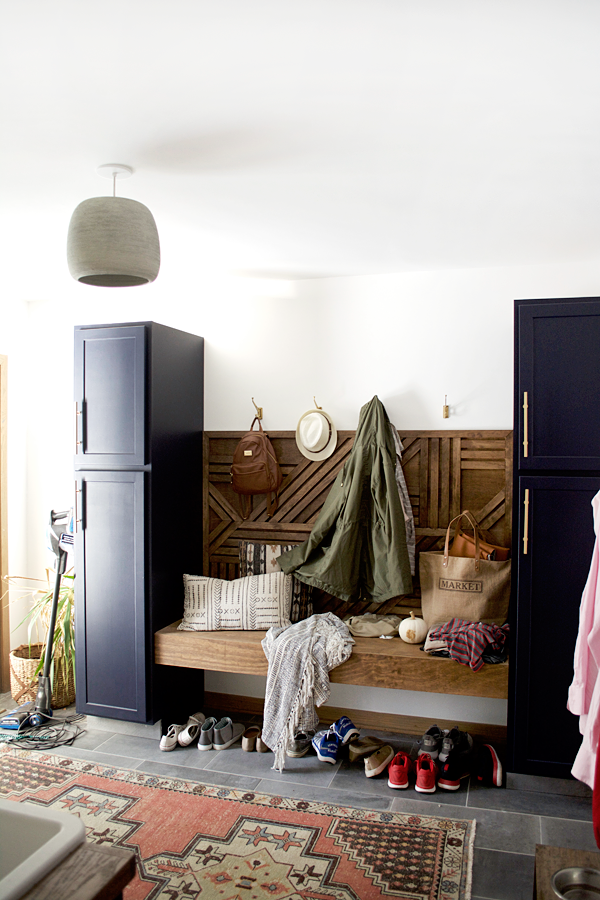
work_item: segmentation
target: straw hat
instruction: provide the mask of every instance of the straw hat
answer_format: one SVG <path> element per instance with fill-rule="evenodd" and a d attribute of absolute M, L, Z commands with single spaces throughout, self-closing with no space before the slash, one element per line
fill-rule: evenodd
<path fill-rule="evenodd" d="M 305 457 L 312 460 L 324 460 L 333 454 L 337 443 L 337 432 L 329 415 L 321 409 L 314 409 L 306 412 L 300 418 L 296 431 L 296 440 L 298 448 Z"/>

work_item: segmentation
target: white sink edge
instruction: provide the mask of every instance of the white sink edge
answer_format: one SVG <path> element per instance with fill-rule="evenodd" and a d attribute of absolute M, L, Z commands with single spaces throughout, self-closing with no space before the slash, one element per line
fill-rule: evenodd
<path fill-rule="evenodd" d="M 85 827 L 80 818 L 68 812 L 41 807 L 31 804 L 0 799 L 0 814 L 8 814 L 14 827 L 22 827 L 25 832 L 24 839 L 26 839 L 27 827 L 32 825 L 35 819 L 54 823 L 59 826 L 59 831 L 43 843 L 40 847 L 33 849 L 31 854 L 22 862 L 0 879 L 0 897 L 4 900 L 17 900 L 54 868 L 79 845 L 85 841 L 86 834 Z"/>

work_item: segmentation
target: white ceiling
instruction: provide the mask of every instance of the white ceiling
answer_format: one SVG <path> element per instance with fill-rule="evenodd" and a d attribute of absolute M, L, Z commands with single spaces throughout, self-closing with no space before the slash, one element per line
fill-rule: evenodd
<path fill-rule="evenodd" d="M 600 0 L 102 0 L 0 0 L 0 160 L 2 236 L 7 265 L 41 262 L 54 241 L 62 248 L 71 211 L 81 199 L 110 192 L 112 186 L 94 173 L 100 163 L 119 162 L 134 166 L 136 176 L 118 185 L 118 193 L 143 201 L 153 211 L 164 246 L 180 242 L 188 248 L 190 273 L 203 267 L 258 276 L 293 278 L 598 259 L 600 244 L 600 123 Z"/>

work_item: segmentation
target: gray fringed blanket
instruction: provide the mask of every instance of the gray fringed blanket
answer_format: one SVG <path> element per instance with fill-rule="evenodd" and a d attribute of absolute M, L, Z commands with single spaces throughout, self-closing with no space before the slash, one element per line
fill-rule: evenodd
<path fill-rule="evenodd" d="M 330 696 L 329 671 L 350 658 L 354 641 L 346 624 L 332 612 L 316 614 L 291 626 L 270 628 L 262 642 L 268 665 L 262 739 L 276 754 L 273 768 L 283 772 L 286 749 L 297 731 L 316 730 L 319 720 L 315 707 L 321 706 Z"/>

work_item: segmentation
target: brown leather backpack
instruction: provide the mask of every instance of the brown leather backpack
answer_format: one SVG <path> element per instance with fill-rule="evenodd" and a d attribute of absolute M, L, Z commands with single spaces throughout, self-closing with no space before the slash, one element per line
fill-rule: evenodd
<path fill-rule="evenodd" d="M 267 515 L 272 516 L 278 507 L 278 493 L 283 477 L 272 444 L 263 430 L 260 420 L 255 416 L 250 429 L 240 440 L 235 450 L 231 470 L 233 490 L 240 494 L 241 515 L 245 520 L 250 512 L 249 495 L 267 494 Z M 254 432 L 254 425 L 258 420 L 259 430 Z"/>

